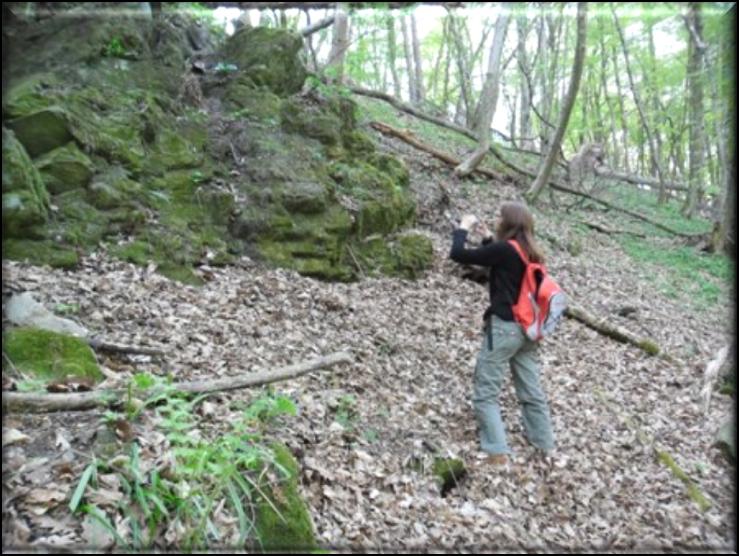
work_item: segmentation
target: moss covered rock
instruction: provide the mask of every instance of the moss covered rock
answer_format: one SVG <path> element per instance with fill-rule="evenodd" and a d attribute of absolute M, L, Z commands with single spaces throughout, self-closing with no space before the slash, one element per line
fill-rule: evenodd
<path fill-rule="evenodd" d="M 62 379 L 68 376 L 86 377 L 100 382 L 104 377 L 96 362 L 94 354 L 89 346 L 85 341 L 78 338 L 48 331 L 31 328 L 19 328 L 9 330 L 3 334 L 3 349 L 15 366 L 22 372 L 44 379 Z"/>
<path fill-rule="evenodd" d="M 324 109 L 319 105 L 311 104 L 301 99 L 291 97 L 283 102 L 280 114 L 282 127 L 288 132 L 297 133 L 316 139 L 329 146 L 338 144 L 341 139 L 342 123 L 337 115 Z"/>
<path fill-rule="evenodd" d="M 47 189 L 50 193 L 55 194 L 74 189 L 87 187 L 94 170 L 93 162 L 81 151 L 73 141 L 66 145 L 55 149 L 42 156 L 35 163 Z"/>
<path fill-rule="evenodd" d="M 107 210 L 131 206 L 131 201 L 143 197 L 143 189 L 141 184 L 129 178 L 128 172 L 121 166 L 112 166 L 95 175 L 89 185 L 87 193 L 87 199 L 90 204 L 98 209 Z"/>
<path fill-rule="evenodd" d="M 387 275 L 411 279 L 419 277 L 425 269 L 429 268 L 433 260 L 433 250 L 431 242 L 427 237 L 416 234 L 406 234 L 393 240 L 377 236 L 355 242 L 352 247 L 353 251 L 365 273 L 373 269 Z"/>
<path fill-rule="evenodd" d="M 226 87 L 223 97 L 227 107 L 232 110 L 235 116 L 275 124 L 279 122 L 282 103 L 282 99 L 267 87 L 255 87 L 252 81 L 247 76 L 239 76 L 230 81 Z"/>
<path fill-rule="evenodd" d="M 297 463 L 288 449 L 281 445 L 272 445 L 276 463 L 284 470 L 281 483 L 264 487 L 270 502 L 260 499 L 257 504 L 256 529 L 260 548 L 265 551 L 292 551 L 306 552 L 317 548 L 313 523 L 305 503 L 300 496 L 298 489 L 299 468 Z"/>
<path fill-rule="evenodd" d="M 303 41 L 301 35 L 281 29 L 262 27 L 242 28 L 231 36 L 220 53 L 220 58 L 237 66 L 240 75 L 247 77 L 256 86 L 265 86 L 278 95 L 284 96 L 299 92 L 307 75 L 302 57 Z"/>
<path fill-rule="evenodd" d="M 13 132 L 3 127 L 2 134 L 2 146 L 3 222 L 3 237 L 25 237 L 32 228 L 46 222 L 48 214 L 49 197 L 41 177 L 21 143 L 16 139 Z"/>
<path fill-rule="evenodd" d="M 49 151 L 67 144 L 73 138 L 71 134 L 66 111 L 57 106 L 52 106 L 7 122 L 7 126 L 14 131 L 18 139 L 24 146 L 32 158 L 36 157 Z"/>

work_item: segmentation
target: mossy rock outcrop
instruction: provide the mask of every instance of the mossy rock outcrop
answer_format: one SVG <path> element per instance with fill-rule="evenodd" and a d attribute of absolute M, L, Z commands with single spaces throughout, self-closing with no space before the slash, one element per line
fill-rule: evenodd
<path fill-rule="evenodd" d="M 8 330 L 3 335 L 3 349 L 18 370 L 38 378 L 49 380 L 56 380 L 63 379 L 69 376 L 90 378 L 97 382 L 102 381 L 104 377 L 96 361 L 94 354 L 88 344 L 83 340 L 75 337 L 33 328 L 17 328 Z"/>
<path fill-rule="evenodd" d="M 230 37 L 220 52 L 220 57 L 224 62 L 236 65 L 240 73 L 245 76 L 256 86 L 265 86 L 279 96 L 286 96 L 300 91 L 307 75 L 305 65 L 302 58 L 303 40 L 300 35 L 285 30 L 262 27 L 245 27 Z"/>
<path fill-rule="evenodd" d="M 85 188 L 90 181 L 94 170 L 93 162 L 83 153 L 79 149 L 73 141 L 66 145 L 52 150 L 37 160 L 35 164 L 41 175 L 47 190 L 52 194 L 56 194 L 79 188 Z"/>
<path fill-rule="evenodd" d="M 29 230 L 46 222 L 48 216 L 49 196 L 38 171 L 35 167 L 23 146 L 16 138 L 13 132 L 3 127 L 2 134 L 2 171 L 3 205 L 2 215 L 3 221 L 3 238 L 14 237 L 26 237 Z"/>
<path fill-rule="evenodd" d="M 307 506 L 300 496 L 298 486 L 299 467 L 289 450 L 284 445 L 273 445 L 271 449 L 275 457 L 275 461 L 286 473 L 279 484 L 267 486 L 264 490 L 269 502 L 263 499 L 258 499 L 255 525 L 259 543 L 258 548 L 266 552 L 305 552 L 315 550 L 317 546 L 313 524 Z"/>
<path fill-rule="evenodd" d="M 206 56 L 207 74 L 198 78 L 204 93 L 225 111 L 214 119 L 204 111 L 186 107 L 179 95 L 183 84 L 182 63 L 195 47 L 185 31 L 191 27 L 165 14 L 157 21 L 139 13 L 134 26 L 126 13 L 113 23 L 90 17 L 78 21 L 68 15 L 30 23 L 36 37 L 12 46 L 17 65 L 37 54 L 40 63 L 12 69 L 4 98 L 3 199 L 4 232 L 16 242 L 4 246 L 4 256 L 48 265 L 76 265 L 77 256 L 111 240 L 110 253 L 137 264 L 156 263 L 161 273 L 187 283 L 201 283 L 193 268 L 200 264 L 227 264 L 242 252 L 323 280 L 350 280 L 376 271 L 415 277 L 430 260 L 430 244 L 410 247 L 407 238 L 388 239 L 415 222 L 415 205 L 408 188 L 408 170 L 399 159 L 377 152 L 369 136 L 357 128 L 357 104 L 327 87 L 299 95 L 307 74 L 302 58 L 303 42 L 299 35 L 282 29 L 248 28 L 238 31 L 214 54 Z M 360 242 L 375 235 L 388 236 L 381 241 Z M 57 59 L 36 51 L 46 48 L 57 54 Z M 67 41 L 66 52 L 56 41 Z"/>

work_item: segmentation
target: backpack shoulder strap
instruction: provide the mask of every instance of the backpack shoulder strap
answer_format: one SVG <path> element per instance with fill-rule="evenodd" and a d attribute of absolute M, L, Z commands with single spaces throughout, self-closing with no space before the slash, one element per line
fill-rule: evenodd
<path fill-rule="evenodd" d="M 525 265 L 529 265 L 529 259 L 528 257 L 520 245 L 516 240 L 511 239 L 507 241 L 509 242 L 508 243 L 513 246 L 519 255 L 522 259 Z"/>

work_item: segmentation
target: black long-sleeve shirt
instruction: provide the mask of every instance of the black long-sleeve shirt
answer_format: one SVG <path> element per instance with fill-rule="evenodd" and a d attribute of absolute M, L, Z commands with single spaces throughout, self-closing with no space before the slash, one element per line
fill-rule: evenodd
<path fill-rule="evenodd" d="M 505 241 L 493 241 L 474 249 L 464 248 L 468 231 L 461 229 L 454 230 L 450 257 L 454 261 L 462 264 L 477 265 L 490 268 L 489 283 L 490 304 L 484 315 L 485 320 L 493 313 L 504 320 L 513 321 L 512 307 L 518 297 L 525 269 L 525 265 L 515 248 Z"/>

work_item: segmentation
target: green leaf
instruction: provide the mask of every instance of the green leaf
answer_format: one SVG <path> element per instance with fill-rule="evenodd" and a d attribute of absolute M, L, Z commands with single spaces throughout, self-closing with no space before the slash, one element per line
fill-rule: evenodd
<path fill-rule="evenodd" d="M 278 396 L 276 400 L 277 404 L 277 410 L 280 414 L 289 415 L 293 415 L 293 416 L 297 414 L 297 409 L 295 405 L 291 399 L 284 396 Z"/>
<path fill-rule="evenodd" d="M 82 475 L 80 481 L 75 490 L 69 504 L 70 511 L 73 513 L 77 510 L 85 490 L 87 486 L 94 474 L 97 467 L 97 462 L 94 461 L 88 465 Z"/>
<path fill-rule="evenodd" d="M 148 389 L 154 386 L 157 382 L 155 378 L 151 374 L 145 373 L 138 373 L 133 376 L 133 380 L 137 388 L 144 390 Z"/>
<path fill-rule="evenodd" d="M 250 525 L 240 497 L 236 487 L 233 482 L 229 481 L 227 484 L 227 488 L 230 500 L 239 520 L 239 527 L 240 533 L 239 544 L 242 544 L 248 536 Z"/>

